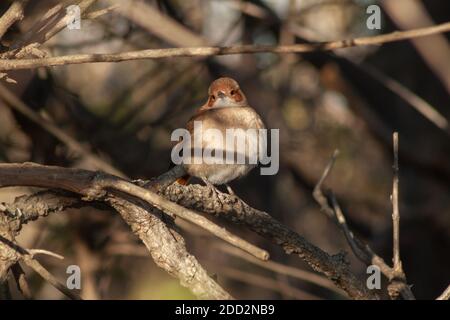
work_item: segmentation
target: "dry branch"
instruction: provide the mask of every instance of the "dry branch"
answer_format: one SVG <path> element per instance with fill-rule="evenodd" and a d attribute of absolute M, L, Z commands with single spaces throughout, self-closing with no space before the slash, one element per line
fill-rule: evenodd
<path fill-rule="evenodd" d="M 22 259 L 26 265 L 32 269 L 48 282 L 57 289 L 65 295 L 73 300 L 81 300 L 80 296 L 71 290 L 69 290 L 66 286 L 62 284 L 46 269 L 36 260 L 32 258 L 28 255 L 22 255 Z"/>
<path fill-rule="evenodd" d="M 437 299 L 438 300 L 449 300 L 450 298 L 450 284 L 444 291 Z"/>
<path fill-rule="evenodd" d="M 71 22 L 72 17 L 68 15 L 65 8 L 61 3 L 48 10 L 47 13 L 38 21 L 33 25 L 29 31 L 25 33 L 22 37 L 13 42 L 10 50 L 0 55 L 3 58 L 23 58 L 27 55 L 34 52 L 41 52 L 37 49 L 44 43 L 54 36 L 67 26 L 68 23 Z M 78 4 L 81 14 L 84 14 L 91 6 L 97 2 L 97 0 L 80 0 Z"/>
<path fill-rule="evenodd" d="M 227 278 L 229 278 L 242 283 L 246 283 L 251 285 L 273 291 L 277 291 L 283 295 L 291 299 L 304 300 L 320 300 L 320 298 L 314 295 L 308 293 L 290 285 L 276 280 L 269 277 L 260 275 L 253 273 L 242 271 L 237 269 L 223 266 L 223 267 L 219 268 L 219 273 Z"/>
<path fill-rule="evenodd" d="M 186 212 L 183 208 L 167 200 L 176 202 L 186 207 L 222 216 L 234 222 L 243 223 L 257 233 L 281 246 L 289 254 L 297 254 L 315 270 L 324 274 L 353 299 L 373 299 L 378 298 L 365 287 L 364 283 L 355 277 L 349 269 L 348 263 L 342 253 L 332 256 L 313 245 L 296 233 L 290 230 L 268 214 L 254 209 L 241 203 L 235 196 L 220 194 L 220 201 L 211 197 L 208 188 L 197 185 L 182 186 L 174 184 L 166 188 L 162 193 L 168 200 L 119 178 L 101 173 L 77 169 L 70 169 L 29 164 L 20 165 L 14 164 L 0 164 L 0 187 L 13 186 L 36 186 L 50 188 L 59 188 L 82 195 L 84 200 L 99 200 L 106 201 L 115 208 L 143 241 L 151 252 L 155 252 L 155 247 L 164 246 L 166 249 L 168 239 L 155 236 L 162 234 L 147 220 L 154 216 L 148 214 L 148 202 L 170 214 L 181 214 L 177 211 Z M 176 274 L 182 281 L 187 280 L 184 267 L 191 271 L 184 262 L 185 257 L 176 256 L 172 262 L 172 274 Z M 197 282 L 200 272 L 195 270 L 195 281 L 195 290 L 204 290 L 203 294 L 212 298 L 208 286 L 212 282 L 202 279 Z M 156 262 L 165 263 L 164 259 L 153 256 Z M 215 286 L 213 297 L 217 298 L 220 294 Z M 166 224 L 161 222 L 157 228 L 167 228 Z M 171 258 L 177 248 L 170 248 Z M 222 291 L 222 299 L 228 295 Z M 172 240 L 172 244 L 181 244 L 177 241 Z M 133 208 L 128 205 L 131 201 Z"/>
<path fill-rule="evenodd" d="M 34 165 L 16 166 L 16 170 L 7 174 L 6 164 L 0 164 L 0 185 L 4 186 L 14 184 L 13 180 L 20 176 L 23 184 L 45 187 L 51 186 L 79 194 L 92 200 L 96 197 L 116 209 L 130 226 L 132 230 L 144 243 L 158 266 L 179 279 L 181 284 L 189 288 L 197 297 L 205 299 L 231 299 L 230 295 L 213 280 L 193 256 L 187 252 L 183 238 L 173 229 L 167 225 L 167 216 L 164 220 L 161 212 L 143 201 L 119 192 L 111 190 L 107 192 L 102 190 L 100 186 L 95 184 L 102 174 L 83 170 L 58 168 L 57 172 L 44 174 L 40 169 L 50 168 Z M 77 207 L 87 204 L 72 194 L 49 191 L 45 191 L 31 196 L 19 197 L 14 204 L 3 206 L 0 211 L 0 233 L 4 230 L 9 232 L 9 241 L 13 242 L 14 236 L 20 229 L 22 224 L 53 212 L 57 212 L 67 207 Z M 11 264 L 17 262 L 20 258 L 16 250 L 6 251 L 11 247 L 3 245 L 0 241 L 0 257 L 8 263 L 0 264 L 1 274 L 5 275 Z M 1 268 L 5 267 L 5 273 Z M 29 207 L 31 212 L 26 211 Z"/>
<path fill-rule="evenodd" d="M 312 272 L 293 267 L 276 262 L 271 260 L 267 261 L 262 261 L 251 256 L 233 247 L 223 243 L 219 243 L 221 244 L 217 244 L 217 248 L 224 252 L 228 254 L 242 259 L 258 266 L 265 269 L 278 273 L 281 275 L 285 275 L 305 281 L 327 289 L 341 296 L 343 295 L 343 291 L 338 289 L 332 282 L 324 277 Z"/>
<path fill-rule="evenodd" d="M 182 186 L 178 184 L 173 184 L 160 192 L 167 198 L 185 207 L 216 215 L 236 223 L 242 224 L 261 236 L 269 240 L 282 247 L 287 254 L 296 254 L 303 260 L 309 264 L 312 269 L 323 274 L 340 288 L 346 292 L 348 296 L 354 299 L 377 299 L 377 296 L 365 287 L 365 283 L 356 278 L 354 274 L 350 271 L 344 253 L 340 253 L 335 255 L 330 255 L 312 244 L 298 234 L 282 224 L 265 212 L 254 209 L 247 205 L 240 202 L 238 198 L 232 195 L 223 194 L 219 194 L 220 201 L 210 196 L 208 188 L 198 185 L 194 185 Z"/>
<path fill-rule="evenodd" d="M 399 182 L 399 174 L 398 151 L 399 142 L 398 139 L 398 133 L 394 131 L 393 138 L 393 154 L 394 156 L 393 173 L 392 206 L 393 206 L 392 220 L 393 224 L 393 272 L 388 289 L 389 294 L 393 299 L 397 299 L 399 295 L 403 290 L 408 294 L 410 290 L 405 291 L 405 286 L 407 286 L 405 273 L 404 273 L 400 257 L 400 220 L 398 192 Z"/>
<path fill-rule="evenodd" d="M 393 152 L 394 156 L 393 175 L 393 182 L 392 201 L 393 211 L 392 215 L 393 225 L 393 255 L 394 271 L 401 271 L 402 267 L 400 258 L 399 237 L 400 219 L 398 199 L 399 172 L 398 157 L 398 134 L 396 131 L 393 136 Z"/>
<path fill-rule="evenodd" d="M 24 297 L 26 299 L 30 299 L 32 298 L 30 289 L 23 270 L 19 263 L 16 263 L 11 269 L 12 272 L 17 285 L 18 290 L 19 290 Z"/>
<path fill-rule="evenodd" d="M 260 45 L 241 45 L 229 47 L 201 47 L 181 48 L 151 49 L 119 53 L 107 54 L 81 54 L 35 59 L 0 59 L 0 71 L 37 68 L 47 66 L 56 66 L 85 63 L 114 62 L 147 59 L 156 59 L 174 57 L 194 57 L 202 56 L 204 57 L 211 56 L 258 53 L 277 53 L 281 54 L 290 53 L 301 53 L 319 51 L 327 51 L 357 46 L 374 45 L 380 45 L 386 43 L 422 37 L 438 33 L 446 32 L 450 31 L 450 21 L 436 26 L 400 32 L 395 32 L 378 36 L 357 38 L 345 40 L 306 44 L 299 44 L 282 46 Z"/>
<path fill-rule="evenodd" d="M 345 235 L 347 241 L 356 257 L 366 265 L 375 265 L 380 268 L 380 271 L 387 277 L 390 282 L 390 287 L 394 292 L 389 292 L 393 294 L 396 292 L 400 293 L 405 300 L 414 300 L 415 298 L 409 285 L 407 284 L 405 276 L 399 278 L 399 274 L 392 268 L 366 244 L 353 234 L 353 233 L 348 226 L 344 215 L 333 192 L 330 190 L 328 191 L 330 199 L 331 205 L 329 204 L 328 199 L 324 194 L 322 190 L 323 183 L 330 173 L 339 152 L 336 150 L 323 172 L 321 177 L 315 187 L 313 193 L 316 202 L 320 205 L 321 209 L 331 220 L 335 222 Z"/>
<path fill-rule="evenodd" d="M 28 266 L 61 292 L 71 299 L 80 300 L 81 297 L 63 285 L 47 270 L 34 258 L 32 253 L 16 244 L 12 233 L 7 226 L 8 226 L 7 221 L 3 220 L 3 223 L 0 223 L 0 233 L 8 232 L 10 237 L 6 238 L 0 235 L 0 256 L 2 261 L 2 265 L 10 266 L 13 270 L 19 261 L 23 261 Z M 9 259 L 5 258 L 5 252 L 9 252 L 12 253 Z M 44 252 L 48 255 L 48 250 Z"/>
<path fill-rule="evenodd" d="M 23 16 L 24 8 L 28 0 L 17 0 L 19 1 L 14 1 L 8 9 L 0 18 L 0 40 L 7 31 L 14 23 L 23 19 Z"/>

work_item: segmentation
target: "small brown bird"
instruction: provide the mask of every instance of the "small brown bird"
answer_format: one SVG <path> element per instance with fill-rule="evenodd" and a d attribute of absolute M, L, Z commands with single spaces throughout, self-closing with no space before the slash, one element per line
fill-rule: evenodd
<path fill-rule="evenodd" d="M 222 151 L 224 160 L 228 149 L 231 145 L 234 161 L 238 158 L 236 141 L 232 139 L 232 144 L 224 146 L 227 135 L 227 129 L 236 129 L 235 137 L 242 138 L 245 143 L 245 154 L 241 154 L 246 161 L 244 163 L 236 161 L 232 162 L 210 163 L 201 162 L 196 164 L 193 156 L 195 145 L 191 148 L 190 163 L 182 163 L 189 176 L 200 178 L 208 186 L 216 197 L 219 191 L 213 186 L 225 184 L 229 193 L 234 194 L 228 183 L 233 180 L 244 176 L 256 166 L 259 157 L 258 136 L 244 135 L 247 129 L 255 129 L 255 133 L 261 129 L 265 129 L 263 122 L 255 110 L 248 105 L 246 97 L 235 80 L 227 77 L 223 77 L 213 81 L 208 90 L 209 97 L 207 101 L 188 122 L 186 128 L 189 132 L 193 140 L 198 139 L 203 157 L 205 151 L 216 150 L 210 154 Z M 211 131 L 220 132 L 224 138 L 219 140 Z M 187 183 L 188 176 L 178 181 L 180 183 Z M 256 162 L 247 161 L 256 158 Z"/>

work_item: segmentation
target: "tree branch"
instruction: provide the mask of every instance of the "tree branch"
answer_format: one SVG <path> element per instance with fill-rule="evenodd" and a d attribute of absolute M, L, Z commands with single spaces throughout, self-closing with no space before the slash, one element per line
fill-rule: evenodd
<path fill-rule="evenodd" d="M 232 299 L 231 295 L 227 292 L 210 277 L 206 271 L 199 263 L 196 258 L 187 252 L 184 240 L 174 228 L 169 228 L 164 221 L 163 213 L 150 206 L 142 201 L 131 199 L 128 201 L 119 196 L 108 195 L 106 200 L 122 217 L 130 226 L 132 230 L 143 242 L 147 248 L 156 264 L 170 274 L 178 278 L 181 284 L 189 289 L 198 297 L 202 299 Z"/>
<path fill-rule="evenodd" d="M 391 289 L 397 288 L 396 290 L 407 300 L 414 300 L 415 298 L 409 286 L 406 282 L 406 278 L 401 279 L 397 279 L 395 270 L 385 263 L 385 261 L 372 250 L 369 245 L 365 243 L 355 236 L 348 226 L 344 215 L 332 190 L 329 190 L 331 205 L 329 204 L 327 199 L 322 190 L 323 183 L 330 173 L 338 154 L 338 150 L 335 150 L 331 159 L 327 165 L 321 177 L 315 187 L 313 192 L 313 196 L 323 212 L 342 230 L 350 246 L 356 257 L 366 265 L 375 265 L 380 268 L 380 270 L 388 279 L 390 281 Z"/>
<path fill-rule="evenodd" d="M 118 177 L 107 174 L 78 169 L 68 169 L 50 166 L 44 166 L 28 163 L 23 165 L 17 164 L 0 164 L 0 187 L 11 186 L 32 186 L 52 188 L 60 188 L 83 195 L 86 200 L 96 200 L 104 198 L 110 190 L 115 190 L 145 201 L 155 207 L 170 215 L 179 217 L 199 226 L 220 238 L 238 247 L 263 260 L 267 260 L 269 255 L 267 251 L 263 250 L 240 238 L 230 233 L 194 211 L 187 209 L 169 201 L 149 190 L 144 189 Z"/>
<path fill-rule="evenodd" d="M 23 16 L 24 8 L 28 0 L 17 0 L 19 1 L 14 1 L 5 13 L 0 18 L 0 39 L 2 38 L 7 31 L 14 23 L 23 19 Z"/>
<path fill-rule="evenodd" d="M 81 297 L 73 291 L 69 289 L 64 285 L 59 282 L 52 274 L 35 259 L 34 259 L 28 255 L 22 255 L 22 259 L 26 265 L 32 269 L 53 286 L 61 292 L 68 297 L 73 300 L 81 300 Z"/>
<path fill-rule="evenodd" d="M 450 31 L 450 21 L 436 26 L 406 31 L 398 31 L 388 34 L 370 37 L 365 37 L 336 41 L 305 44 L 300 44 L 281 46 L 259 45 L 240 45 L 229 47 L 201 47 L 181 48 L 151 49 L 119 53 L 107 54 L 79 54 L 55 57 L 32 59 L 0 59 L 0 71 L 37 68 L 47 66 L 58 66 L 72 64 L 110 62 L 117 62 L 133 60 L 150 59 L 157 59 L 173 57 L 192 57 L 201 56 L 205 57 L 210 56 L 258 53 L 277 53 L 281 54 L 290 53 L 301 53 L 319 51 L 326 51 L 358 46 L 373 45 L 380 45 L 386 43 L 422 37 L 438 33 L 446 32 Z"/>
<path fill-rule="evenodd" d="M 436 300 L 449 300 L 450 298 L 450 284 L 444 291 Z"/>
<path fill-rule="evenodd" d="M 296 254 L 303 260 L 308 263 L 313 270 L 323 274 L 340 288 L 346 292 L 348 296 L 354 299 L 377 299 L 378 297 L 367 289 L 364 283 L 357 279 L 349 269 L 348 263 L 345 258 L 345 254 L 341 252 L 335 255 L 330 255 L 312 244 L 298 234 L 282 224 L 265 212 L 257 210 L 239 201 L 239 199 L 233 195 L 219 194 L 220 202 L 209 195 L 209 188 L 198 185 L 194 185 L 182 186 L 178 184 L 173 184 L 160 192 L 164 197 L 185 207 L 216 215 L 236 223 L 242 224 L 261 236 L 269 240 L 282 247 L 287 254 Z"/>
<path fill-rule="evenodd" d="M 119 196 L 115 196 L 111 194 L 104 200 L 122 215 L 123 219 L 130 225 L 134 233 L 144 242 L 157 265 L 172 275 L 180 279 L 181 284 L 187 287 L 196 295 L 201 298 L 214 299 L 227 299 L 232 298 L 211 279 L 195 258 L 186 251 L 184 240 L 175 230 L 169 228 L 165 222 L 162 213 L 147 204 L 134 199 L 126 200 Z M 4 212 L 9 221 L 10 230 L 17 235 L 22 225 L 28 222 L 69 208 L 87 206 L 87 202 L 82 200 L 75 194 L 58 190 L 47 190 L 30 195 L 18 197 L 12 204 L 3 204 L 0 210 Z M 42 251 L 27 250 L 31 253 L 43 253 Z"/>
<path fill-rule="evenodd" d="M 173 257 L 176 247 L 167 247 L 167 241 L 173 246 L 180 245 L 179 241 L 175 241 L 155 235 L 161 235 L 159 228 L 167 228 L 166 224 L 161 222 L 155 227 L 155 221 L 148 221 L 156 216 L 148 214 L 149 204 L 170 214 L 188 217 L 179 212 L 187 213 L 186 209 L 170 201 L 176 202 L 186 207 L 209 213 L 219 214 L 232 221 L 242 223 L 262 236 L 283 247 L 286 253 L 292 253 L 297 254 L 315 270 L 322 273 L 344 290 L 351 298 L 360 299 L 376 299 L 376 295 L 369 291 L 362 282 L 357 279 L 349 269 L 343 253 L 331 256 L 286 227 L 266 213 L 252 208 L 242 203 L 235 196 L 220 194 L 220 201 L 211 197 L 208 188 L 197 185 L 182 186 L 175 183 L 161 192 L 168 200 L 161 197 L 150 191 L 141 188 L 116 177 L 101 173 L 84 170 L 44 166 L 33 164 L 0 164 L 0 187 L 24 185 L 31 186 L 59 188 L 82 195 L 84 200 L 98 200 L 105 201 L 117 209 L 133 230 L 143 241 L 151 252 L 155 252 L 155 248 L 162 246 L 168 251 L 167 255 L 153 256 L 156 262 L 164 265 L 168 258 L 171 265 L 170 273 L 178 276 L 182 281 L 187 279 L 184 271 L 179 269 L 183 266 L 188 266 L 192 261 L 182 263 L 184 256 Z M 203 290 L 203 297 L 208 296 L 209 291 L 205 289 L 211 282 L 200 281 L 194 276 L 195 280 L 194 290 Z M 213 297 L 230 297 L 224 291 L 220 293 L 216 290 Z M 126 198 L 124 194 L 133 196 Z M 130 202 L 133 206 L 130 210 Z"/>
<path fill-rule="evenodd" d="M 394 156 L 393 173 L 393 182 L 392 201 L 393 211 L 392 215 L 393 225 L 393 255 L 394 271 L 399 273 L 403 273 L 402 266 L 400 258 L 399 237 L 399 230 L 400 218 L 398 200 L 399 171 L 398 158 L 398 134 L 396 131 L 393 135 L 393 152 Z"/>
<path fill-rule="evenodd" d="M 171 211 L 178 211 L 179 206 L 166 208 L 166 200 L 148 190 L 143 189 L 117 177 L 95 172 L 83 170 L 41 166 L 32 164 L 19 165 L 9 164 L 0 164 L 0 186 L 17 185 L 59 188 L 82 195 L 87 200 L 98 200 L 105 201 L 116 209 L 148 248 L 157 264 L 171 274 L 179 278 L 181 283 L 191 289 L 199 298 L 218 299 L 228 299 L 232 297 L 209 277 L 207 273 L 193 256 L 187 253 L 182 237 L 176 234 L 176 230 L 170 230 L 163 220 L 163 214 L 157 211 L 144 200 L 139 200 L 140 195 L 155 202 L 170 214 L 175 214 Z M 206 218 L 197 219 L 198 214 L 190 212 L 185 209 L 181 215 L 208 228 L 215 225 L 211 222 L 205 222 Z M 10 216 L 0 215 L 0 217 L 8 218 L 7 222 L 16 220 L 15 224 L 21 220 Z M 253 249 L 257 252 L 265 252 L 249 244 L 246 249 Z M 141 194 L 129 196 L 129 192 L 140 190 Z M 230 242 L 236 241 L 237 237 L 229 235 Z M 118 187 L 114 188 L 115 182 L 119 182 Z M 226 230 L 219 230 L 223 234 Z M 21 229 L 17 225 L 15 229 Z M 43 214 L 48 210 L 44 209 Z M 69 200 L 69 205 L 73 204 Z"/>

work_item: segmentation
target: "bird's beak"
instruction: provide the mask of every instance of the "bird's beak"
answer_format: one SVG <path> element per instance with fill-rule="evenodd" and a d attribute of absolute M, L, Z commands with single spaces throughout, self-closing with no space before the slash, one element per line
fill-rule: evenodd
<path fill-rule="evenodd" d="M 218 94 L 218 98 L 223 99 L 227 96 L 221 91 L 219 91 Z"/>

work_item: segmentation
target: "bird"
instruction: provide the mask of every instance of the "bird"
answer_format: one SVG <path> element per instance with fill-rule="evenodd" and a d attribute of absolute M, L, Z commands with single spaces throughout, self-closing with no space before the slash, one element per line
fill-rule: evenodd
<path fill-rule="evenodd" d="M 199 136 L 202 155 L 205 150 L 215 150 L 224 149 L 224 140 L 219 141 L 209 133 L 213 129 L 221 133 L 225 138 L 227 129 L 238 129 L 237 136 L 243 135 L 244 130 L 251 129 L 265 129 L 265 125 L 256 110 L 249 106 L 247 99 L 236 80 L 228 77 L 222 77 L 213 81 L 208 88 L 208 97 L 205 103 L 197 109 L 195 113 L 187 123 L 186 128 L 194 141 Z M 193 159 L 194 150 L 191 146 L 190 162 L 184 161 L 182 165 L 187 174 L 176 181 L 180 184 L 187 184 L 191 176 L 201 179 L 211 191 L 214 197 L 220 201 L 218 194 L 222 192 L 216 188 L 216 186 L 225 185 L 229 194 L 236 195 L 228 183 L 247 175 L 251 170 L 257 166 L 257 161 L 249 163 L 248 159 L 258 159 L 261 146 L 258 145 L 259 135 L 254 136 L 248 135 L 240 138 L 246 138 L 246 147 L 244 157 L 245 163 L 240 162 L 230 163 L 195 163 Z M 256 149 L 248 148 L 250 144 L 257 147 Z M 196 123 L 201 123 L 201 128 L 195 126 Z M 237 158 L 237 154 L 234 150 L 235 161 Z M 235 148 L 237 145 L 233 142 Z M 225 149 L 223 155 L 225 158 Z"/>

